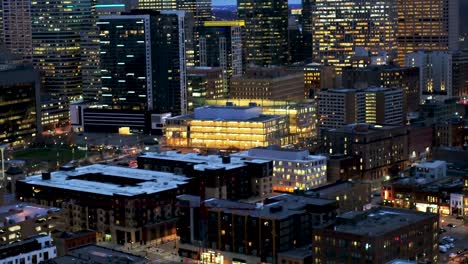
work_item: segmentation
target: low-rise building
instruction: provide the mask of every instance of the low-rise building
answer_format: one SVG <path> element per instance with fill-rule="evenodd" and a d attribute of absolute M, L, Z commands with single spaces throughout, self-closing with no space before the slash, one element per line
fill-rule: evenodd
<path fill-rule="evenodd" d="M 175 206 L 176 196 L 184 193 L 188 190 L 193 190 L 189 178 L 171 173 L 143 170 L 121 167 L 96 164 L 77 168 L 71 167 L 62 167 L 59 171 L 51 172 L 45 172 L 40 175 L 31 176 L 17 182 L 17 191 L 16 195 L 19 200 L 58 207 L 66 213 L 62 221 L 66 226 L 68 231 L 77 231 L 85 229 L 96 230 L 98 242 L 104 240 L 119 244 L 157 241 L 167 237 L 175 236 L 175 224 L 178 214 L 178 210 Z"/>
<path fill-rule="evenodd" d="M 331 224 L 335 220 L 337 205 L 335 200 L 312 198 L 287 194 L 284 194 L 267 199 L 263 205 L 259 206 L 254 204 L 242 203 L 218 199 L 210 199 L 202 202 L 198 196 L 183 195 L 178 197 L 182 215 L 178 224 L 178 234 L 180 238 L 179 251 L 180 256 L 203 260 L 216 257 L 221 261 L 216 263 L 236 263 L 232 261 L 243 263 L 257 263 L 261 262 L 278 263 L 279 254 L 304 247 L 310 244 L 313 229 Z M 207 249 L 200 253 L 200 246 Z"/>
<path fill-rule="evenodd" d="M 196 108 L 193 114 L 173 117 L 166 120 L 166 143 L 169 147 L 173 147 L 223 149 L 231 149 L 242 150 L 260 146 L 266 146 L 274 144 L 283 146 L 289 144 L 289 124 L 287 116 L 269 115 L 262 114 L 261 108 L 253 105 L 246 107 L 241 107 L 227 106 L 223 107 L 215 106 L 208 106 Z"/>
<path fill-rule="evenodd" d="M 191 153 L 184 154 L 174 151 L 168 151 L 164 152 L 147 152 L 141 155 L 137 158 L 138 166 L 141 169 L 169 172 L 193 178 L 196 185 L 200 190 L 200 195 L 205 198 L 218 198 L 232 200 L 257 199 L 261 200 L 272 195 L 273 173 L 273 166 L 271 160 L 254 159 L 249 161 L 241 158 L 232 156 L 202 155 Z"/>
<path fill-rule="evenodd" d="M 406 166 L 408 155 L 408 132 L 406 127 L 402 126 L 382 125 L 360 124 L 352 124 L 336 129 L 324 130 L 322 134 L 323 141 L 322 152 L 330 155 L 337 154 L 341 154 L 355 156 L 358 158 L 359 162 L 357 167 L 360 179 L 371 183 L 373 192 L 379 192 L 382 181 L 386 179 L 392 171 L 400 170 Z"/>
<path fill-rule="evenodd" d="M 248 106 L 254 103 L 262 108 L 262 114 L 271 115 L 287 116 L 289 121 L 289 129 L 290 137 L 293 143 L 299 143 L 309 145 L 317 138 L 317 106 L 315 100 L 310 100 L 298 102 L 279 100 L 261 100 L 239 99 L 234 100 L 230 99 L 219 99 L 217 100 L 207 100 L 207 105 L 211 105 L 224 106 L 228 105 L 239 106 Z"/>
<path fill-rule="evenodd" d="M 338 181 L 334 183 L 330 183 L 326 185 L 320 187 L 314 188 L 304 193 L 307 196 L 329 199 L 333 199 L 337 201 L 339 205 L 338 213 L 344 213 L 350 211 L 362 211 L 369 207 L 371 203 L 371 187 L 369 183 L 360 182 L 356 181 L 351 181 L 348 180 L 344 181 Z"/>
<path fill-rule="evenodd" d="M 445 161 L 441 160 L 437 160 L 435 161 L 430 161 L 418 163 L 415 166 L 415 171 L 416 177 L 426 178 L 437 179 L 445 178 L 447 175 L 447 164 Z"/>
<path fill-rule="evenodd" d="M 16 242 L 11 244 L 0 246 L 0 263 L 5 264 L 15 263 L 28 264 L 41 263 L 50 259 L 56 257 L 56 248 L 53 244 L 51 237 L 47 235 L 38 235 L 40 236 L 35 236 L 23 241 Z"/>
<path fill-rule="evenodd" d="M 37 206 L 24 203 L 20 203 L 20 204 L 6 205 L 0 207 L 0 245 L 6 245 L 17 241 L 24 240 L 32 236 L 43 234 L 48 235 L 57 228 L 62 228 L 63 224 L 61 221 L 61 217 L 63 213 L 61 209 L 43 206 Z"/>
<path fill-rule="evenodd" d="M 44 262 L 44 264 L 79 264 L 83 263 L 104 264 L 144 264 L 149 263 L 147 258 L 129 253 L 108 248 L 102 246 L 94 245 L 86 245 L 74 249 L 70 251 L 64 256 L 57 257 Z"/>
<path fill-rule="evenodd" d="M 338 216 L 335 224 L 328 228 L 316 229 L 313 233 L 312 252 L 315 263 L 325 263 L 329 262 L 344 263 L 385 263 L 396 258 L 415 260 L 419 262 L 426 262 L 437 263 L 438 257 L 438 238 L 439 218 L 438 214 L 416 212 L 411 210 L 387 208 L 383 207 L 363 212 L 349 212 Z"/>
<path fill-rule="evenodd" d="M 388 181 L 383 184 L 381 193 L 383 205 L 416 210 L 423 212 L 429 212 L 447 215 L 451 214 L 450 206 L 452 193 L 462 193 L 463 184 L 462 179 L 458 177 L 438 177 L 429 173 L 427 174 L 419 174 L 419 176 L 406 177 Z"/>
<path fill-rule="evenodd" d="M 307 190 L 311 188 L 325 184 L 327 181 L 327 159 L 325 156 L 315 155 L 310 155 L 308 150 L 281 149 L 277 146 L 270 146 L 266 148 L 253 148 L 247 151 L 231 154 L 235 157 L 244 158 L 248 160 L 263 159 L 273 161 L 273 190 L 281 192 L 293 192 L 296 190 Z"/>
<path fill-rule="evenodd" d="M 91 230 L 81 230 L 76 232 L 60 231 L 52 232 L 52 236 L 57 249 L 57 256 L 61 257 L 67 254 L 71 250 L 75 248 L 80 247 L 84 245 L 96 244 L 97 240 L 96 236 L 96 232 Z"/>

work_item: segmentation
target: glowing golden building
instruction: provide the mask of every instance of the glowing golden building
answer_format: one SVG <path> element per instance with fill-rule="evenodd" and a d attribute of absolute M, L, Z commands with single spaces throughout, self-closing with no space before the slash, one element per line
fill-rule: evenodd
<path fill-rule="evenodd" d="M 328 65 L 336 66 L 339 72 L 343 67 L 351 66 L 351 57 L 355 54 L 356 48 L 363 48 L 369 51 L 371 55 L 375 55 L 380 51 L 386 51 L 391 54 L 396 48 L 395 30 L 396 22 L 395 17 L 396 9 L 393 1 L 372 0 L 337 0 L 333 1 L 327 0 L 316 0 L 312 8 L 313 41 L 313 57 L 315 61 Z"/>
<path fill-rule="evenodd" d="M 166 120 L 166 146 L 173 147 L 206 148 L 221 149 L 234 149 L 243 150 L 255 147 L 265 147 L 271 145 L 278 145 L 283 146 L 289 144 L 288 133 L 288 120 L 287 116 L 266 115 L 261 113 L 261 108 L 256 106 L 246 107 L 238 107 L 228 106 L 224 107 L 216 106 L 197 107 L 193 114 L 174 117 Z"/>

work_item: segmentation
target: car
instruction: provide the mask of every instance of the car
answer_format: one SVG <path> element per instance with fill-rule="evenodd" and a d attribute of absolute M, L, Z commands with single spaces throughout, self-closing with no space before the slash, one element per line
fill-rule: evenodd
<path fill-rule="evenodd" d="M 441 245 L 439 245 L 439 252 L 444 253 L 448 252 L 447 251 L 447 248 L 445 246 Z"/>
<path fill-rule="evenodd" d="M 455 224 L 449 223 L 451 224 L 446 225 L 451 228 L 455 228 L 457 226 Z"/>
<path fill-rule="evenodd" d="M 463 216 L 457 216 L 456 219 L 461 220 L 465 219 L 464 218 Z"/>
<path fill-rule="evenodd" d="M 442 240 L 443 241 L 447 241 L 448 243 L 452 243 L 456 240 L 452 237 L 446 236 L 447 237 L 443 237 Z"/>
<path fill-rule="evenodd" d="M 447 230 L 443 228 L 439 228 L 439 234 L 441 234 L 445 232 L 447 232 Z"/>

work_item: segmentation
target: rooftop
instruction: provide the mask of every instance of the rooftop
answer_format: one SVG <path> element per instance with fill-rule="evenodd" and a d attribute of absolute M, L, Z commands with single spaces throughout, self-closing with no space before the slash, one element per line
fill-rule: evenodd
<path fill-rule="evenodd" d="M 110 264 L 114 263 L 116 264 L 147 263 L 148 261 L 143 257 L 120 251 L 115 250 L 108 248 L 96 245 L 84 245 L 86 246 L 79 247 L 68 252 L 65 256 L 52 259 L 45 263 L 54 264 L 74 264 L 83 263 L 106 264 Z"/>
<path fill-rule="evenodd" d="M 341 127 L 328 130 L 328 131 L 333 132 L 351 133 L 358 134 L 366 134 L 375 133 L 381 131 L 390 130 L 402 127 L 401 126 L 391 125 L 389 125 L 369 124 L 365 123 L 355 123 L 353 124 L 349 124 Z"/>
<path fill-rule="evenodd" d="M 180 176 L 171 173 L 145 170 L 98 164 L 75 168 L 71 170 L 61 170 L 50 173 L 50 180 L 44 179 L 42 175 L 31 176 L 21 181 L 31 185 L 57 188 L 89 193 L 93 193 L 110 196 L 117 195 L 132 196 L 142 194 L 151 194 L 177 188 L 180 185 L 187 183 L 188 177 Z"/>
<path fill-rule="evenodd" d="M 411 210 L 382 207 L 376 209 L 364 212 L 348 212 L 341 215 L 337 218 L 339 224 L 335 225 L 335 231 L 340 232 L 372 237 L 376 236 L 380 236 L 403 227 L 416 224 L 420 221 L 436 217 L 436 214 L 428 213 L 424 213 L 412 210 Z"/>
<path fill-rule="evenodd" d="M 247 150 L 249 151 L 244 151 L 233 154 L 232 156 L 243 158 L 257 158 L 271 160 L 285 160 L 297 162 L 305 162 L 326 160 L 326 156 L 316 155 L 310 155 L 308 150 L 286 149 L 275 146 L 271 146 L 267 147 L 258 147 Z"/>
<path fill-rule="evenodd" d="M 433 169 L 438 168 L 442 166 L 442 167 L 447 165 L 448 164 L 444 161 L 438 160 L 434 160 L 436 161 L 429 161 L 417 163 L 415 166 L 418 168 L 428 168 Z"/>
<path fill-rule="evenodd" d="M 178 161 L 182 161 L 195 164 L 193 169 L 203 171 L 206 169 L 221 169 L 223 168 L 227 170 L 233 169 L 245 166 L 246 162 L 261 163 L 266 163 L 270 161 L 268 160 L 256 159 L 249 161 L 244 160 L 243 158 L 230 156 L 223 163 L 223 157 L 216 155 L 202 155 L 195 153 L 188 153 L 184 154 L 177 151 L 167 151 L 163 152 L 146 152 L 141 154 L 140 157 L 148 158 L 169 160 Z"/>
<path fill-rule="evenodd" d="M 336 206 L 336 201 L 328 199 L 312 198 L 287 194 L 283 194 L 281 195 L 275 196 L 268 199 L 265 204 L 253 204 L 226 200 L 214 198 L 206 200 L 204 204 L 208 210 L 215 211 L 222 211 L 225 213 L 229 213 L 237 215 L 243 215 L 265 219 L 284 219 L 296 214 L 302 214 L 311 206 Z M 198 196 L 186 195 L 180 195 L 177 199 L 189 202 L 191 207 L 200 205 L 200 199 Z"/>
<path fill-rule="evenodd" d="M 206 106 L 195 108 L 194 113 L 192 114 L 178 116 L 168 119 L 191 120 L 203 120 L 226 121 L 239 121 L 260 122 L 264 122 L 270 120 L 276 119 L 280 116 L 272 115 L 263 115 L 261 107 L 253 106 L 217 106 L 209 105 L 211 106 Z"/>
<path fill-rule="evenodd" d="M 4 220 L 0 224 L 1 227 L 8 225 L 18 224 L 29 219 L 33 219 L 40 218 L 47 215 L 51 213 L 61 211 L 57 208 L 53 208 L 34 206 L 22 203 L 21 204 L 7 205 L 0 207 L 0 220 Z"/>

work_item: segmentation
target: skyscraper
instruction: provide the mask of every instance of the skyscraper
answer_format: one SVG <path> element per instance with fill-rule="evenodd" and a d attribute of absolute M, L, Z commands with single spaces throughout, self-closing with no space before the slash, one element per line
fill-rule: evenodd
<path fill-rule="evenodd" d="M 99 21 L 102 82 L 102 88 L 99 102 L 103 108 L 109 109 L 133 111 L 150 111 L 158 113 L 171 112 L 175 114 L 185 113 L 186 109 L 186 88 L 185 59 L 183 21 L 183 13 L 166 11 L 135 10 L 131 12 L 120 15 L 101 16 Z"/>
<path fill-rule="evenodd" d="M 184 11 L 192 15 L 194 19 L 195 25 L 196 26 L 202 26 L 205 21 L 209 21 L 212 20 L 212 9 L 211 0 L 177 0 L 177 9 L 180 10 Z"/>
<path fill-rule="evenodd" d="M 391 54 L 396 50 L 395 33 L 394 29 L 396 24 L 395 9 L 394 1 L 370 0 L 339 0 L 335 1 L 321 0 L 315 0 L 311 7 L 312 11 L 313 43 L 313 59 L 315 61 L 336 66 L 339 72 L 341 68 L 351 65 L 351 57 L 355 54 L 356 50 L 364 49 L 370 52 L 370 55 L 374 55 L 381 51 L 386 51 Z"/>
<path fill-rule="evenodd" d="M 140 9 L 159 10 L 157 11 L 164 10 L 176 10 L 177 8 L 177 0 L 138 0 L 138 8 Z"/>
<path fill-rule="evenodd" d="M 397 12 L 398 16 L 397 31 L 397 43 L 398 51 L 397 62 L 401 65 L 405 64 L 405 54 L 419 50 L 424 50 L 428 51 L 435 50 L 448 50 L 446 49 L 456 50 L 458 46 L 459 28 L 459 0 L 397 0 Z"/>
<path fill-rule="evenodd" d="M 244 44 L 246 60 L 247 64 L 254 64 L 262 66 L 269 65 L 280 65 L 286 63 L 288 56 L 287 52 L 288 26 L 288 5 L 287 0 L 238 0 L 238 18 L 245 21 L 245 35 Z"/>
<path fill-rule="evenodd" d="M 3 40 L 4 46 L 8 51 L 21 56 L 25 62 L 30 62 L 32 54 L 31 31 L 31 22 L 30 9 L 31 1 L 23 0 L 13 0 L 9 1 L 2 1 L 3 18 L 3 28 L 2 26 L 3 34 Z"/>
<path fill-rule="evenodd" d="M 244 66 L 242 55 L 242 35 L 241 28 L 246 24 L 242 21 L 206 21 L 203 26 L 197 29 L 200 35 L 199 42 L 199 46 L 197 54 L 200 66 L 217 67 L 222 67 L 225 81 L 227 83 L 232 76 L 238 76 L 242 74 Z"/>
<path fill-rule="evenodd" d="M 39 0 L 31 2 L 33 65 L 43 73 L 43 87 L 46 93 L 55 99 L 59 99 L 64 108 L 68 110 L 68 104 L 73 101 L 82 97 L 83 91 L 87 91 L 88 97 L 93 97 L 99 86 L 98 53 L 99 48 L 95 23 L 94 4 L 92 0 L 75 0 L 71 1 L 51 0 Z"/>

